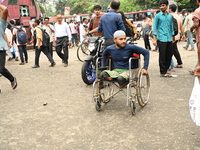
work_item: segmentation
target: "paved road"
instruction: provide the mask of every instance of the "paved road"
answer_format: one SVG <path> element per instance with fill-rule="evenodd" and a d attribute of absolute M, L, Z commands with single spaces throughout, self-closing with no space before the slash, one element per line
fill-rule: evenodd
<path fill-rule="evenodd" d="M 29 63 L 23 66 L 18 65 L 16 61 L 7 62 L 7 68 L 17 77 L 18 83 L 18 88 L 13 91 L 10 86 L 10 84 L 5 78 L 1 77 L 0 81 L 2 92 L 0 95 L 0 150 L 96 150 L 166 150 L 200 150 L 200 128 L 193 123 L 190 117 L 188 105 L 188 100 L 192 90 L 194 79 L 188 72 L 196 63 L 196 52 L 190 52 L 182 49 L 185 43 L 181 42 L 179 46 L 184 64 L 184 68 L 175 70 L 177 71 L 172 73 L 179 76 L 175 78 L 163 78 L 159 77 L 158 58 L 158 53 L 151 51 L 151 61 L 149 70 L 151 81 L 151 95 L 148 105 L 142 109 L 138 108 L 136 116 L 132 116 L 130 108 L 125 105 L 125 97 L 121 95 L 116 96 L 112 101 L 107 104 L 101 112 L 97 112 L 94 107 L 94 103 L 91 102 L 92 91 L 92 87 L 85 85 L 82 81 L 80 73 L 82 63 L 77 60 L 76 55 L 76 48 L 70 49 L 69 67 L 64 68 L 56 53 L 54 53 L 54 58 L 57 64 L 54 68 L 50 68 L 46 57 L 42 53 L 40 59 L 40 69 L 32 69 L 34 54 L 33 50 L 28 50 L 29 58 Z M 143 46 L 142 40 L 137 44 Z"/>

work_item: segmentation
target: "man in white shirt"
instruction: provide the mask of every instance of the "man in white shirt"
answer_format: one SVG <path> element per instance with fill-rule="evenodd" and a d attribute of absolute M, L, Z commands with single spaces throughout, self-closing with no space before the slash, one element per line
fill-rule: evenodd
<path fill-rule="evenodd" d="M 48 49 L 48 51 L 51 55 L 52 59 L 53 57 L 53 42 L 54 30 L 54 26 L 49 23 L 49 17 L 45 17 L 44 20 L 44 25 L 41 27 L 49 34 L 50 38 L 50 41 Z"/>
<path fill-rule="evenodd" d="M 57 17 L 57 24 L 56 22 L 54 27 L 55 29 L 56 45 L 56 51 L 58 55 L 62 60 L 63 64 L 64 62 L 64 67 L 67 67 L 68 65 L 68 44 L 70 47 L 71 43 L 71 32 L 69 28 L 69 25 L 65 22 L 63 22 L 63 18 L 61 14 L 58 14 Z M 60 52 L 62 51 L 62 48 L 64 53 Z"/>
<path fill-rule="evenodd" d="M 191 14 L 191 10 L 189 10 L 187 11 L 188 15 L 185 19 L 183 26 L 184 29 L 187 34 L 187 43 L 185 47 L 182 47 L 187 50 L 188 50 L 189 45 L 191 44 L 191 50 L 189 51 L 194 51 L 195 49 L 194 50 L 194 45 L 192 33 L 190 30 L 190 29 L 193 25 L 193 23 L 192 19 L 193 15 Z"/>

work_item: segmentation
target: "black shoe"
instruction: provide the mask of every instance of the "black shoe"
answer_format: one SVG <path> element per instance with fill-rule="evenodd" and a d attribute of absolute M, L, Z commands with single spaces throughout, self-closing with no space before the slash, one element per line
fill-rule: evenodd
<path fill-rule="evenodd" d="M 14 81 L 11 82 L 11 86 L 13 90 L 17 87 L 17 81 L 15 77 L 14 76 Z"/>
<path fill-rule="evenodd" d="M 39 66 L 35 65 L 33 66 L 31 67 L 33 68 L 39 68 Z"/>
<path fill-rule="evenodd" d="M 53 67 L 57 64 L 54 62 L 52 63 L 51 64 L 49 67 Z"/>

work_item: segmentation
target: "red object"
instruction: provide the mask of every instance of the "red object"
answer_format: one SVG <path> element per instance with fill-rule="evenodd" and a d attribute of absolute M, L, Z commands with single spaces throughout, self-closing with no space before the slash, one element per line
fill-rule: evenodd
<path fill-rule="evenodd" d="M 26 28 L 25 27 L 26 31 L 27 38 L 31 38 L 31 29 L 30 28 Z"/>
<path fill-rule="evenodd" d="M 133 53 L 133 57 L 141 58 L 140 57 L 140 55 L 135 53 Z"/>
<path fill-rule="evenodd" d="M 36 10 L 35 6 L 29 6 L 29 9 L 30 17 L 36 17 Z"/>
<path fill-rule="evenodd" d="M 20 6 L 18 5 L 8 5 L 8 9 L 9 17 L 14 18 L 19 18 L 20 16 Z"/>
<path fill-rule="evenodd" d="M 23 5 L 30 6 L 32 5 L 32 1 L 30 0 L 19 0 L 19 5 Z"/>

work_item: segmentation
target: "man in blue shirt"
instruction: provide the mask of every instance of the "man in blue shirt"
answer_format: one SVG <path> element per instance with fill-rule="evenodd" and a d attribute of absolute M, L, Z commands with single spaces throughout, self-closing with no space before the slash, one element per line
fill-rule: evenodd
<path fill-rule="evenodd" d="M 126 30 L 123 23 L 122 18 L 117 12 L 119 9 L 120 4 L 119 0 L 112 0 L 110 7 L 111 7 L 111 11 L 110 9 L 108 13 L 107 13 L 101 17 L 100 22 L 98 28 L 94 29 L 95 30 L 90 31 L 90 33 L 99 32 L 103 32 L 105 40 L 105 45 L 106 47 L 110 45 L 114 44 L 113 37 L 114 32 L 118 30 L 122 30 L 124 31 Z"/>
<path fill-rule="evenodd" d="M 101 74 L 101 76 L 103 79 L 111 81 L 116 78 L 121 88 L 122 88 L 127 84 L 129 77 L 129 58 L 132 57 L 133 57 L 133 53 L 140 54 L 142 54 L 144 57 L 144 66 L 142 70 L 142 74 L 144 75 L 148 74 L 147 69 L 148 69 L 149 61 L 149 51 L 143 48 L 130 44 L 126 44 L 126 35 L 124 31 L 120 30 L 119 30 L 114 33 L 114 40 L 115 44 L 107 47 L 104 51 L 103 53 L 103 57 L 113 56 L 112 57 L 114 67 L 112 71 L 106 70 L 104 70 Z M 105 66 L 106 61 L 107 60 L 103 59 L 102 65 Z"/>
<path fill-rule="evenodd" d="M 11 82 L 11 86 L 13 90 L 14 89 L 17 87 L 17 82 L 15 77 L 13 77 L 13 76 L 5 67 L 6 51 L 7 49 L 8 51 L 8 46 L 4 37 L 4 35 L 7 24 L 8 9 L 4 6 L 0 4 L 0 74 L 1 74 Z"/>
<path fill-rule="evenodd" d="M 160 0 L 160 2 L 159 3 L 161 12 L 156 15 L 154 19 L 153 28 L 153 33 L 152 31 L 154 38 L 153 43 L 156 47 L 158 44 L 159 50 L 159 58 L 160 76 L 163 77 L 172 77 L 167 71 L 169 68 L 173 52 L 172 43 L 175 39 L 174 38 L 173 19 L 171 14 L 168 11 L 167 13 L 168 4 L 168 0 Z"/>

